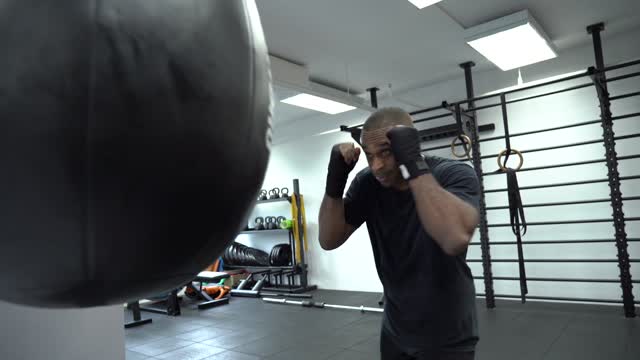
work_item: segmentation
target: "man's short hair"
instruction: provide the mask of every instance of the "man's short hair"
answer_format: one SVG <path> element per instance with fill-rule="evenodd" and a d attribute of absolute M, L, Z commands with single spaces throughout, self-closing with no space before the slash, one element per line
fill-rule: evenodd
<path fill-rule="evenodd" d="M 409 113 L 400 108 L 394 107 L 387 107 L 376 111 L 366 120 L 363 126 L 363 131 L 369 131 L 394 126 L 401 125 L 413 127 L 413 121 Z"/>

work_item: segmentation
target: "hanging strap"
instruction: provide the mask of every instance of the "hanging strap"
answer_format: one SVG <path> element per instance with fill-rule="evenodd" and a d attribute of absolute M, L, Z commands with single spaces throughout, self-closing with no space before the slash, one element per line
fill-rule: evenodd
<path fill-rule="evenodd" d="M 465 133 L 462 120 L 463 113 L 467 117 L 471 117 L 471 115 L 466 114 L 459 104 L 454 106 L 450 106 L 446 101 L 442 102 L 442 107 L 447 110 L 453 113 L 456 123 L 457 136 L 453 139 L 450 145 L 452 154 L 456 158 L 460 159 L 465 158 L 470 161 L 472 160 L 471 154 L 472 148 L 472 141 L 470 137 Z M 456 152 L 456 146 L 458 146 L 457 142 L 459 140 L 461 145 L 464 151 L 460 154 Z"/>
<path fill-rule="evenodd" d="M 522 236 L 526 235 L 527 226 L 516 173 L 523 166 L 523 157 L 520 151 L 511 148 L 508 121 L 508 117 L 505 94 L 500 95 L 505 138 L 506 149 L 502 151 L 498 157 L 498 164 L 501 172 L 505 172 L 507 179 L 508 201 L 509 205 L 510 223 L 513 232 L 516 237 L 521 295 L 521 301 L 525 304 L 528 291 L 527 281 L 523 251 Z M 518 154 L 520 162 L 516 169 L 507 167 L 507 162 L 511 154 Z M 504 156 L 504 162 L 499 161 Z"/>
<path fill-rule="evenodd" d="M 508 167 L 506 170 L 509 208 L 511 229 L 516 237 L 518 257 L 519 273 L 520 281 L 521 299 L 522 303 L 526 303 L 526 296 L 528 293 L 527 281 L 523 251 L 522 236 L 526 235 L 527 226 L 523 207 L 516 173 L 517 171 Z"/>

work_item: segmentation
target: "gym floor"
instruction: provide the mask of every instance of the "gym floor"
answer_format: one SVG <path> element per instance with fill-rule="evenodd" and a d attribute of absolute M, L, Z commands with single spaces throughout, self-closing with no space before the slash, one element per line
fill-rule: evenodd
<path fill-rule="evenodd" d="M 185 299 L 181 316 L 173 317 L 143 312 L 143 318 L 153 318 L 153 323 L 126 330 L 126 360 L 155 359 L 183 360 L 222 359 L 227 360 L 286 359 L 320 359 L 369 360 L 378 359 L 378 340 L 381 318 L 380 314 L 362 314 L 356 311 L 325 309 L 313 309 L 290 305 L 268 304 L 258 299 L 232 298 L 230 304 L 211 309 L 199 311 Z M 540 303 L 497 302 L 497 309 L 487 310 L 483 300 L 478 300 L 478 312 L 481 338 L 476 355 L 476 360 L 527 359 L 543 360 L 596 359 L 637 360 L 640 356 L 640 319 L 625 319 L 621 307 Z M 368 293 L 318 290 L 313 293 L 314 300 L 333 304 L 376 307 L 380 294 Z M 131 313 L 125 309 L 125 322 L 131 319 Z"/>

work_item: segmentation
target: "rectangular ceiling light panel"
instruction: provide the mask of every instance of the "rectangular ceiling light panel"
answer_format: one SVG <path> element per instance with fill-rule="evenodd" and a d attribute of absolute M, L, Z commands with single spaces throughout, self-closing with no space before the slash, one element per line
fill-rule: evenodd
<path fill-rule="evenodd" d="M 432 5 L 437 3 L 441 1 L 442 0 L 409 0 L 409 2 L 410 2 L 419 9 L 423 9 L 424 8 Z"/>
<path fill-rule="evenodd" d="M 296 106 L 321 112 L 333 115 L 341 113 L 355 109 L 355 107 L 324 98 L 304 93 L 302 93 L 283 100 L 281 102 Z"/>
<path fill-rule="evenodd" d="M 534 19 L 530 15 L 527 10 L 465 30 L 465 36 L 467 43 L 501 69 L 505 71 L 544 61 L 558 56 L 551 42 Z"/>

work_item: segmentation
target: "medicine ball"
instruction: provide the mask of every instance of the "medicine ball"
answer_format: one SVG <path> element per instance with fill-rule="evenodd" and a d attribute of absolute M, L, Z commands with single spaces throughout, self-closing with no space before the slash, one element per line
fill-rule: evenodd
<path fill-rule="evenodd" d="M 183 285 L 214 260 L 233 239 L 257 197 L 269 157 L 271 98 L 269 57 L 254 0 L 64 0 L 4 0 L 0 6 L 0 178 L 0 299 L 19 304 L 54 308 L 103 306 L 138 299 Z"/>

